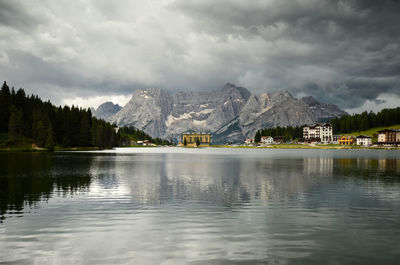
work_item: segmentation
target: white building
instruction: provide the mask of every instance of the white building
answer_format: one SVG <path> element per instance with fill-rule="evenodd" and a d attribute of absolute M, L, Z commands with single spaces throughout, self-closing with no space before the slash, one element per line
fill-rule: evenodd
<path fill-rule="evenodd" d="M 274 141 L 273 137 L 269 136 L 262 136 L 261 139 L 261 143 L 266 144 L 273 144 L 274 142 Z"/>
<path fill-rule="evenodd" d="M 367 146 L 371 146 L 372 144 L 372 138 L 368 136 L 362 135 L 361 135 L 357 137 L 357 145 Z"/>
<path fill-rule="evenodd" d="M 378 131 L 379 135 L 378 136 L 378 144 L 391 145 L 400 145 L 400 130 L 396 129 L 386 129 Z"/>
<path fill-rule="evenodd" d="M 378 142 L 381 143 L 386 142 L 386 134 L 383 133 L 379 133 L 378 136 Z"/>
<path fill-rule="evenodd" d="M 317 124 L 309 126 L 310 125 L 305 125 L 303 128 L 303 138 L 306 140 L 310 140 L 319 141 L 323 143 L 328 143 L 332 142 L 333 131 L 333 127 L 332 125 L 328 123 L 323 123 L 325 124 Z"/>
<path fill-rule="evenodd" d="M 249 138 L 245 140 L 245 144 L 250 145 L 248 144 L 253 144 L 254 143 L 254 139 L 251 139 Z"/>

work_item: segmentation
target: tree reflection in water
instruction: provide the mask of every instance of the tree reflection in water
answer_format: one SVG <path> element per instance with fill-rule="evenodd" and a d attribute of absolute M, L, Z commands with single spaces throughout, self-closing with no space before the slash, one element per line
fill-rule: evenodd
<path fill-rule="evenodd" d="M 70 156 L 60 157 L 62 155 L 34 153 L 0 153 L 0 219 L 4 219 L 7 213 L 18 214 L 22 214 L 25 207 L 35 207 L 39 201 L 47 201 L 55 192 L 61 195 L 72 194 L 87 191 L 91 183 L 90 167 L 92 158 L 89 156 L 82 156 L 78 159 L 74 159 Z"/>

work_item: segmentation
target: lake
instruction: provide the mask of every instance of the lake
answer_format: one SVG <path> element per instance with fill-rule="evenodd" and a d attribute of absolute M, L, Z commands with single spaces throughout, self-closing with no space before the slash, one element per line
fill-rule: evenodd
<path fill-rule="evenodd" d="M 230 149 L 216 148 L 189 149 L 171 148 L 121 148 L 114 150 L 94 152 L 22 153 L 0 153 L 0 264 L 388 264 L 400 264 L 400 151 L 386 150 Z"/>

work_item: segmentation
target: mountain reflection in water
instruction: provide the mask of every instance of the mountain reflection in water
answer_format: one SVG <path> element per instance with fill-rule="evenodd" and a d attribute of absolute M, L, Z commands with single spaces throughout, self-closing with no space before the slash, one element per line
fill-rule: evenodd
<path fill-rule="evenodd" d="M 90 192 L 90 186 L 94 178 L 101 189 L 114 189 L 123 184 L 129 191 L 134 202 L 146 205 L 155 205 L 177 200 L 197 200 L 208 201 L 228 207 L 236 203 L 245 203 L 253 199 L 267 200 L 272 197 L 283 199 L 311 189 L 318 178 L 333 177 L 378 180 L 384 183 L 400 182 L 400 159 L 342 158 L 325 157 L 293 158 L 289 162 L 283 158 L 254 159 L 232 158 L 226 161 L 225 157 L 210 158 L 206 155 L 189 156 L 165 154 L 149 159 L 137 159 L 137 155 L 113 156 L 98 154 L 69 153 L 61 154 L 19 153 L 0 153 L 0 214 L 3 219 L 6 214 L 22 214 L 24 207 L 34 207 L 38 202 L 47 200 L 55 195 L 64 197 L 76 193 Z M 120 184 L 119 177 L 125 177 Z"/>
<path fill-rule="evenodd" d="M 395 152 L 367 152 L 276 150 L 247 150 L 203 149 L 197 150 L 150 148 L 112 152 L 52 153 L 0 153 L 0 248 L 0 263 L 33 260 L 37 263 L 124 264 L 158 264 L 164 261 L 168 264 L 279 263 L 289 264 L 322 262 L 328 257 L 335 258 L 342 264 L 385 261 L 389 264 L 400 257 L 400 252 L 395 246 L 399 239 L 400 215 L 400 156 Z M 377 256 L 372 250 L 379 251 Z"/>

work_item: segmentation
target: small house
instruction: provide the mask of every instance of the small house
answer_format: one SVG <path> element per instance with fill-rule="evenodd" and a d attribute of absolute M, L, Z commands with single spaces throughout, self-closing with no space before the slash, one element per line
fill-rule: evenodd
<path fill-rule="evenodd" d="M 339 140 L 341 137 L 341 135 L 333 135 L 332 138 L 332 144 L 339 144 Z"/>
<path fill-rule="evenodd" d="M 246 138 L 248 139 L 245 139 L 245 144 L 247 145 L 254 144 L 254 139 L 250 138 Z"/>
<path fill-rule="evenodd" d="M 340 145 L 350 145 L 354 144 L 355 141 L 354 138 L 355 137 L 349 136 L 344 135 L 340 137 L 338 141 Z"/>
<path fill-rule="evenodd" d="M 261 139 L 261 143 L 266 144 L 273 144 L 274 142 L 274 141 L 273 137 L 269 136 L 262 136 Z"/>
<path fill-rule="evenodd" d="M 357 138 L 357 145 L 366 146 L 371 146 L 372 144 L 372 138 L 370 136 L 360 135 Z"/>

